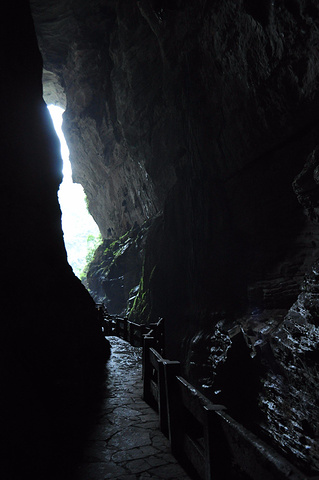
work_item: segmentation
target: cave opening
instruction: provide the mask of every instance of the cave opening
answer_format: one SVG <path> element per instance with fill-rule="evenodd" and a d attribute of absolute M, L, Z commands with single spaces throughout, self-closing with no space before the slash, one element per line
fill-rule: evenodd
<path fill-rule="evenodd" d="M 73 182 L 71 164 L 69 158 L 69 150 L 62 129 L 64 108 L 50 103 L 47 107 L 50 113 L 56 133 L 60 141 L 61 147 L 61 155 L 63 162 L 63 178 L 58 193 L 58 198 L 62 214 L 61 223 L 64 241 L 68 262 L 76 276 L 85 283 L 85 269 L 96 248 L 101 241 L 101 235 L 98 227 L 88 210 L 86 196 L 83 188 L 80 184 Z"/>

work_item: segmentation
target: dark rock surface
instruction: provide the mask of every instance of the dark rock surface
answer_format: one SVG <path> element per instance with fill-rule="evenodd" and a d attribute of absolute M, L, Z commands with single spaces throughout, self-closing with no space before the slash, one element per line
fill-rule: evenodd
<path fill-rule="evenodd" d="M 138 293 L 140 285 L 144 255 L 145 243 L 149 227 L 149 222 L 145 222 L 141 228 L 137 226 L 115 241 L 105 240 L 97 249 L 87 272 L 86 285 L 96 303 L 103 303 L 109 314 L 125 315 L 132 306 L 135 299 Z"/>
<path fill-rule="evenodd" d="M 318 378 L 318 351 L 319 341 L 318 318 L 318 278 L 319 272 L 317 263 L 315 263 L 303 283 L 302 292 L 286 316 L 284 320 L 272 334 L 269 342 L 270 346 L 268 352 L 271 368 L 265 379 L 261 398 L 262 408 L 265 412 L 266 418 L 264 427 L 273 439 L 280 445 L 284 452 L 290 453 L 311 470 L 311 467 L 319 471 L 319 464 L 318 447 L 319 435 L 318 426 L 319 402 L 317 386 Z"/>
<path fill-rule="evenodd" d="M 1 347 L 0 351 L 1 413 L 1 450 L 0 477 L 7 480 L 21 477 L 48 478 L 63 447 L 61 437 L 67 437 L 69 429 L 92 393 L 96 377 L 107 356 L 107 344 L 101 335 L 94 303 L 81 284 L 74 276 L 67 262 L 61 228 L 61 214 L 57 199 L 57 191 L 61 178 L 61 161 L 58 142 L 42 96 L 42 61 L 37 43 L 28 1 L 19 0 L 7 5 L 0 21 L 1 51 L 1 113 L 0 117 L 1 169 L 1 213 L 2 223 L 1 246 Z"/>

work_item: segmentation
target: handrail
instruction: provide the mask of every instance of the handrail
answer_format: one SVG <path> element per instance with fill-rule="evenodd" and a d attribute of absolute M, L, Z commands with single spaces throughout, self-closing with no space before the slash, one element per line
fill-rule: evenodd
<path fill-rule="evenodd" d="M 225 471 L 231 463 L 252 480 L 310 480 L 288 461 L 234 419 L 228 415 L 226 406 L 214 404 L 181 376 L 181 366 L 179 361 L 171 361 L 162 357 L 152 346 L 153 338 L 145 335 L 143 354 L 143 374 L 144 400 L 159 412 L 159 425 L 163 433 L 169 438 L 173 455 L 184 465 L 191 465 L 201 479 L 206 480 L 225 478 Z"/>
<path fill-rule="evenodd" d="M 161 431 L 168 437 L 169 433 L 168 426 L 167 397 L 166 390 L 166 386 L 164 374 L 164 360 L 161 356 L 152 346 L 155 342 L 155 339 L 146 335 L 144 338 L 143 359 L 143 399 L 159 413 L 159 426 Z"/>
<path fill-rule="evenodd" d="M 138 323 L 131 321 L 126 317 L 123 318 L 116 315 L 109 314 L 102 304 L 97 304 L 98 315 L 101 328 L 104 335 L 109 336 L 115 335 L 129 342 L 132 346 L 139 347 L 143 347 L 144 339 L 144 335 L 151 335 L 155 340 L 154 346 L 161 352 L 163 353 L 164 349 L 164 323 L 162 318 L 156 323 L 152 323 L 148 325 Z"/>
<path fill-rule="evenodd" d="M 173 455 L 182 463 L 192 466 L 202 480 L 209 480 L 223 478 L 228 464 L 232 464 L 253 480 L 311 480 L 284 458 L 242 425 L 228 415 L 226 406 L 214 404 L 186 380 L 181 375 L 181 363 L 164 358 L 164 320 L 146 326 L 109 314 L 99 307 L 100 322 L 104 335 L 116 335 L 126 340 L 134 346 L 143 346 L 143 400 L 159 413 L 159 428 L 169 439 Z"/>

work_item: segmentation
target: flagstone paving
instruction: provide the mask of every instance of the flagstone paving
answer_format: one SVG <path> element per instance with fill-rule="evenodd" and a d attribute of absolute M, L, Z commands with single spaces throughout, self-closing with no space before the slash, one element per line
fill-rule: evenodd
<path fill-rule="evenodd" d="M 158 415 L 142 399 L 142 368 L 141 363 L 142 349 L 134 347 L 122 339 L 115 337 L 108 337 L 112 347 L 111 357 L 107 365 L 107 377 L 103 398 L 90 430 L 89 437 L 84 449 L 81 464 L 77 468 L 74 476 L 75 480 L 102 480 L 106 479 L 137 480 L 151 479 L 186 480 L 190 478 L 171 454 L 169 442 L 158 428 Z"/>

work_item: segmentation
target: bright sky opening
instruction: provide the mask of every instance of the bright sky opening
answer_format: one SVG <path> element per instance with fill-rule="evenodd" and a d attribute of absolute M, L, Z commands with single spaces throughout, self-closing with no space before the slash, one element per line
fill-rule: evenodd
<path fill-rule="evenodd" d="M 64 236 L 64 241 L 68 258 L 68 262 L 71 266 L 75 274 L 79 277 L 86 263 L 86 257 L 88 253 L 88 247 L 93 244 L 88 239 L 88 235 L 98 237 L 100 233 L 98 227 L 92 217 L 88 212 L 85 200 L 85 194 L 82 186 L 73 182 L 71 165 L 69 159 L 69 152 L 62 130 L 62 121 L 63 109 L 57 106 L 49 105 L 48 108 L 52 118 L 56 132 L 59 138 L 61 145 L 61 154 L 63 161 L 63 179 L 58 194 L 59 201 L 62 213 L 62 228 Z"/>

